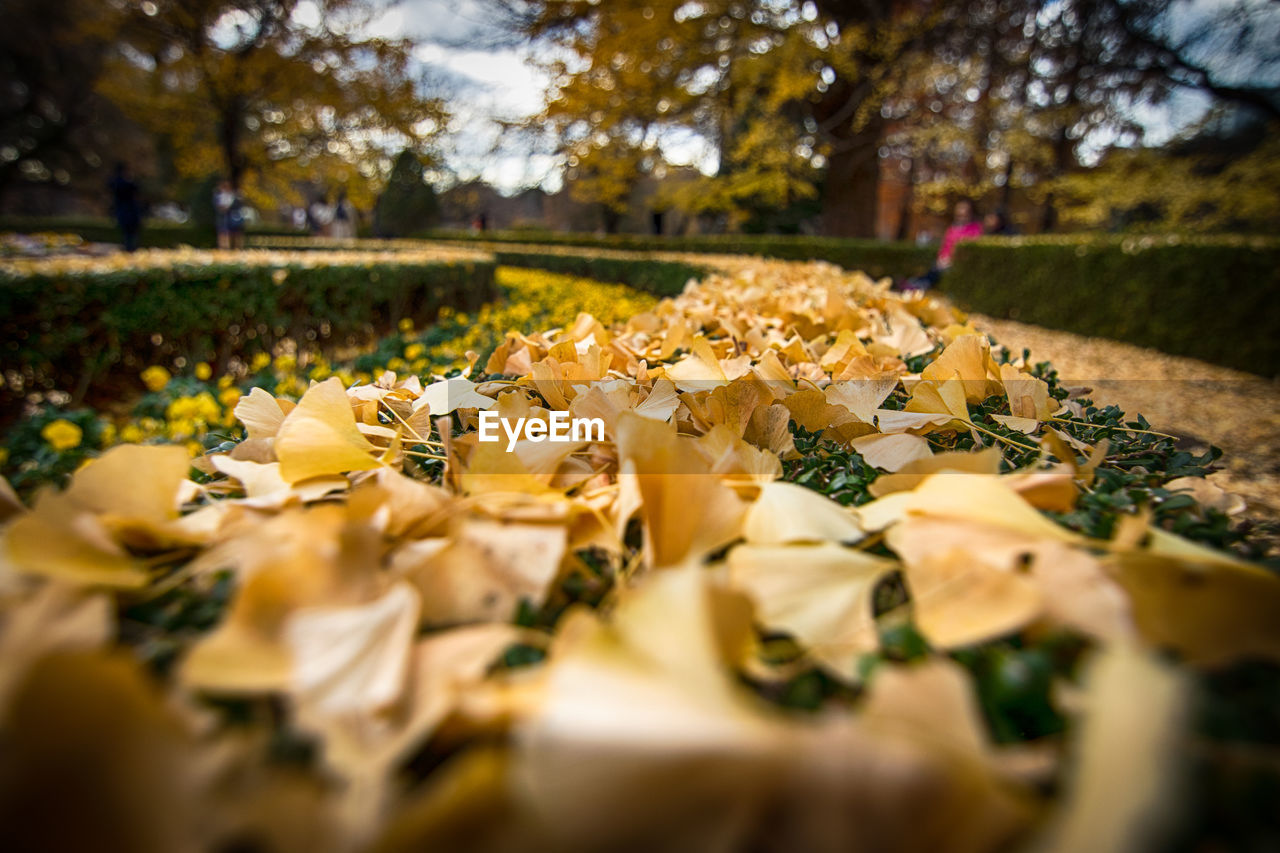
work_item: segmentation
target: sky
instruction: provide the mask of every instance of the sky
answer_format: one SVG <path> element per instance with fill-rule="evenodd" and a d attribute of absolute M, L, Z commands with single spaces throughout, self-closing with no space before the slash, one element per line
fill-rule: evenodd
<path fill-rule="evenodd" d="M 419 42 L 417 57 L 431 73 L 433 86 L 438 86 L 447 97 L 453 114 L 444 151 L 449 166 L 461 182 L 478 177 L 508 194 L 537 184 L 552 192 L 560 187 L 559 170 L 555 158 L 534 152 L 529 142 L 503 131 L 500 121 L 517 121 L 539 112 L 549 80 L 531 63 L 528 46 L 495 44 L 504 33 L 494 25 L 494 14 L 483 0 L 401 0 L 371 25 L 373 34 L 411 38 Z"/>
<path fill-rule="evenodd" d="M 549 80 L 530 62 L 530 48 L 507 37 L 490 4 L 482 0 L 397 0 L 371 26 L 372 34 L 410 38 L 418 42 L 417 56 L 450 103 L 453 115 L 443 154 L 455 178 L 463 181 L 479 177 L 508 195 L 536 184 L 551 192 L 560 188 L 559 166 L 553 156 L 536 152 L 528 139 L 502 130 L 501 121 L 517 121 L 539 112 Z M 1147 128 L 1147 144 L 1163 144 L 1182 127 L 1200 120 L 1210 105 L 1208 97 L 1188 91 L 1175 97 L 1162 107 L 1140 107 L 1134 114 Z M 664 152 L 672 162 L 694 163 L 706 170 L 710 165 L 705 145 L 686 139 Z M 1185 27 L 1198 20 L 1202 14 L 1229 3 L 1264 4 L 1275 0 L 1188 0 L 1179 18 Z"/>
<path fill-rule="evenodd" d="M 500 122 L 524 119 L 541 111 L 549 80 L 532 62 L 531 48 L 509 37 L 486 0 L 399 0 L 369 26 L 371 34 L 410 38 L 420 43 L 416 54 L 448 99 L 453 116 L 443 151 L 454 177 L 461 181 L 479 177 L 508 195 L 534 185 L 553 193 L 561 187 L 561 166 L 554 156 L 539 152 L 527 137 L 504 131 Z M 674 165 L 697 165 L 705 171 L 715 170 L 714 152 L 699 136 L 673 131 L 663 142 L 663 154 Z"/>

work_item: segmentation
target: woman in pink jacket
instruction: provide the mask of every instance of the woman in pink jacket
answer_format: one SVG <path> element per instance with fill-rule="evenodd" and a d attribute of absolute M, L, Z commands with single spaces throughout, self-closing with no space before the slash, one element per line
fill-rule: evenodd
<path fill-rule="evenodd" d="M 961 199 L 955 204 L 952 225 L 947 228 L 934 266 L 925 275 L 907 282 L 902 289 L 925 290 L 936 285 L 943 271 L 950 267 L 955 248 L 958 243 L 979 238 L 985 233 L 982 222 L 976 217 L 973 203 L 967 199 Z"/>

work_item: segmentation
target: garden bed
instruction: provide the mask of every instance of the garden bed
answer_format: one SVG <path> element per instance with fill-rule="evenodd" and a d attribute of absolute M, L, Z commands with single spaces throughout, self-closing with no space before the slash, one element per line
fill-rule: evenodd
<path fill-rule="evenodd" d="M 0 547 L 22 584 L 6 598 L 8 727 L 19 775 L 58 779 L 65 755 L 136 770 L 147 808 L 120 816 L 141 826 L 164 814 L 174 838 L 216 846 L 247 834 L 338 847 L 599 849 L 718 839 L 728 847 L 936 846 L 983 850 L 1126 837 L 1135 825 L 1165 847 L 1266 843 L 1270 802 L 1231 794 L 1276 785 L 1275 769 L 1256 759 L 1277 736 L 1280 581 L 1202 481 L 1218 460 L 1060 382 L 1052 367 L 993 344 L 943 299 L 906 297 L 828 266 L 745 261 L 657 303 L 534 271 L 504 273 L 558 305 L 554 317 L 514 300 L 422 331 L 404 327 L 352 375 L 319 359 L 267 364 L 197 460 L 183 447 L 125 445 L 108 451 L 27 510 L 13 504 Z M 526 442 L 510 453 L 477 437 L 479 411 L 527 420 L 562 412 L 604 421 L 604 439 L 572 443 Z M 216 791 L 220 817 L 186 821 L 186 809 L 206 811 Z M 473 331 L 497 324 L 517 327 L 495 339 Z M 290 802 L 292 822 L 263 802 Z"/>

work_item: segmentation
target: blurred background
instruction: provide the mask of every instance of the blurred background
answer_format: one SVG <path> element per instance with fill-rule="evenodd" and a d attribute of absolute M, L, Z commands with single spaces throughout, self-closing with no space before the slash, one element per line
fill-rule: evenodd
<path fill-rule="evenodd" d="M 785 233 L 931 242 L 941 238 L 961 197 L 1003 217 L 1002 233 L 1117 231 L 1275 233 L 1280 217 L 1280 4 L 1270 0 L 975 0 L 971 2 L 723 0 L 550 0 L 7 0 L 0 38 L 0 226 L 30 231 L 34 217 L 109 223 L 121 163 L 147 221 L 213 229 L 216 191 L 224 180 L 242 198 L 248 226 L 342 235 L 404 236 L 435 228 L 682 234 Z"/>

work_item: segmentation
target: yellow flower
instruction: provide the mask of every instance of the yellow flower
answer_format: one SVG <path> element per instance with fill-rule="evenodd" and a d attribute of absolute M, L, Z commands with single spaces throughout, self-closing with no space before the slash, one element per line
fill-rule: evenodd
<path fill-rule="evenodd" d="M 217 381 L 217 387 L 220 389 L 225 389 L 230 388 L 233 383 L 233 377 L 229 375 L 224 375 Z"/>
<path fill-rule="evenodd" d="M 296 376 L 287 376 L 277 383 L 273 389 L 276 396 L 301 396 L 306 389 L 306 385 Z"/>
<path fill-rule="evenodd" d="M 148 389 L 153 392 L 158 392 L 164 389 L 172 377 L 168 370 L 160 366 L 154 365 L 145 369 L 141 374 L 141 378 Z"/>
<path fill-rule="evenodd" d="M 58 419 L 45 425 L 41 432 L 41 436 L 56 450 L 61 451 L 72 449 L 80 445 L 83 437 L 82 429 L 66 419 Z"/>
<path fill-rule="evenodd" d="M 425 346 L 420 342 L 416 342 L 406 347 L 404 351 L 404 359 L 411 361 L 420 358 L 425 352 Z"/>
<path fill-rule="evenodd" d="M 241 398 L 241 394 L 238 388 L 229 387 L 222 390 L 217 398 L 225 409 L 230 410 L 234 408 Z"/>
<path fill-rule="evenodd" d="M 293 372 L 297 366 L 297 358 L 291 355 L 283 355 L 276 359 L 275 364 L 278 371 L 288 374 Z"/>
<path fill-rule="evenodd" d="M 186 448 L 191 457 L 197 457 L 203 455 L 204 449 L 200 442 L 194 440 L 186 442 Z"/>
<path fill-rule="evenodd" d="M 268 353 L 260 352 L 255 354 L 251 362 L 250 367 L 251 372 L 257 372 L 268 366 L 271 362 L 271 357 Z"/>
<path fill-rule="evenodd" d="M 410 318 L 404 318 L 399 321 L 398 328 L 403 333 L 408 333 L 412 332 L 414 327 L 413 320 Z"/>
<path fill-rule="evenodd" d="M 195 425 L 189 420 L 180 418 L 170 421 L 167 426 L 166 435 L 168 439 L 175 440 L 184 439 L 188 438 L 196 432 Z"/>
<path fill-rule="evenodd" d="M 128 424 L 120 430 L 120 438 L 123 443 L 127 443 L 134 444 L 143 441 L 145 437 L 143 430 L 137 424 Z"/>
<path fill-rule="evenodd" d="M 101 432 L 100 443 L 103 448 L 108 447 L 115 444 L 118 439 L 118 432 L 114 424 L 108 422 L 103 427 Z"/>
<path fill-rule="evenodd" d="M 198 362 L 194 369 L 195 376 L 202 381 L 206 381 L 211 378 L 212 372 L 211 366 L 205 362 Z"/>

